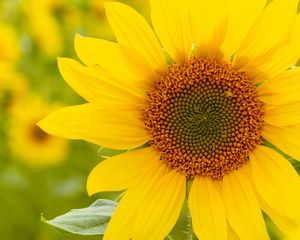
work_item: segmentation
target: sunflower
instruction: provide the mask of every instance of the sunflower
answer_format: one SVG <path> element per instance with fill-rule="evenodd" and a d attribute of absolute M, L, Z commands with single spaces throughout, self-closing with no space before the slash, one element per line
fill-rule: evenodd
<path fill-rule="evenodd" d="M 19 43 L 17 34 L 13 27 L 9 25 L 2 22 L 0 24 L 0 34 L 2 37 L 2 39 L 0 43 L 0 64 L 7 63 L 14 64 L 19 60 L 21 53 L 20 45 Z"/>
<path fill-rule="evenodd" d="M 8 143 L 13 156 L 29 165 L 29 166 L 34 167 L 49 166 L 58 164 L 65 159 L 67 151 L 67 140 L 50 135 L 49 135 L 40 129 L 36 124 L 37 121 L 43 117 L 53 109 L 37 97 L 28 98 L 24 99 L 22 103 L 17 104 L 13 107 L 8 134 Z"/>
<path fill-rule="evenodd" d="M 22 74 L 16 71 L 11 64 L 12 63 L 0 63 L 0 106 L 1 112 L 11 111 L 11 110 L 14 106 L 20 104 L 18 103 L 22 102 L 28 91 L 28 86 L 27 84 L 28 80 L 25 75 Z"/>
<path fill-rule="evenodd" d="M 275 150 L 274 145 L 284 153 L 300 160 L 299 142 L 300 130 L 300 68 L 293 68 L 300 55 L 300 18 L 297 14 L 298 0 L 275 0 L 268 4 L 263 0 L 248 1 L 228 0 L 207 1 L 203 0 L 150 0 L 152 24 L 155 32 L 135 10 L 121 3 L 107 3 L 105 7 L 108 19 L 119 43 L 79 36 L 75 36 L 75 50 L 85 66 L 72 59 L 62 58 L 58 60 L 61 74 L 71 87 L 90 103 L 68 107 L 55 111 L 39 122 L 39 126 L 49 133 L 72 139 L 81 139 L 113 149 L 130 149 L 125 153 L 106 159 L 93 169 L 87 181 L 87 190 L 90 195 L 102 191 L 126 191 L 108 225 L 104 239 L 162 239 L 167 236 L 176 222 L 186 196 L 192 220 L 193 230 L 199 239 L 212 240 L 239 239 L 269 239 L 262 212 L 268 215 L 283 233 L 287 233 L 298 227 L 300 222 L 300 193 L 299 176 L 291 164 Z M 192 182 L 191 187 L 187 188 L 187 183 Z"/>

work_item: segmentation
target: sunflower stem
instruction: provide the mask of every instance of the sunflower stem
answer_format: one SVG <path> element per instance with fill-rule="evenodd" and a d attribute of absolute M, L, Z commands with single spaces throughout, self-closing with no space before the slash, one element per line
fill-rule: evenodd
<path fill-rule="evenodd" d="M 187 240 L 193 240 L 194 233 L 193 232 L 191 217 L 188 207 L 187 210 L 187 232 L 186 230 L 187 236 Z"/>

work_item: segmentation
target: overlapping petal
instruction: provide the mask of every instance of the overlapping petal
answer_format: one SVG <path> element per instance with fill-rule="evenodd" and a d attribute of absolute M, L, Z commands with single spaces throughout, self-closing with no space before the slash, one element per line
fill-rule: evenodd
<path fill-rule="evenodd" d="M 300 125 L 295 125 L 284 127 L 278 127 L 269 125 L 265 125 L 262 132 L 262 136 L 266 139 L 285 153 L 299 161 L 300 161 L 300 141 L 299 143 L 300 135 Z"/>
<path fill-rule="evenodd" d="M 192 50 L 192 39 L 190 27 L 190 23 L 188 13 L 188 5 L 186 1 L 182 0 L 150 0 L 151 10 L 151 17 L 154 29 L 160 40 L 163 46 L 173 59 L 178 63 L 182 63 L 190 57 Z"/>
<path fill-rule="evenodd" d="M 147 193 L 141 202 L 140 208 L 134 224 L 132 239 L 150 239 L 148 240 L 164 239 L 169 233 L 175 224 L 179 216 L 184 200 L 186 192 L 186 180 L 185 176 L 175 171 L 171 171 L 166 175 L 158 180 Z"/>
<path fill-rule="evenodd" d="M 226 57 L 226 59 L 230 59 L 230 58 L 236 51 L 239 47 L 241 43 L 250 29 L 253 25 L 257 18 L 261 15 L 264 8 L 266 4 L 266 0 L 243 1 L 237 0 L 229 0 L 228 3 L 229 7 L 228 8 L 228 13 L 229 17 L 228 24 L 228 29 L 224 41 L 222 45 L 222 50 Z"/>
<path fill-rule="evenodd" d="M 284 72 L 270 79 L 259 87 L 258 90 L 259 99 L 264 102 L 269 104 L 276 105 L 283 105 L 300 101 L 300 94 L 299 96 L 300 88 L 300 69 L 298 66 L 297 68 L 290 70 Z M 300 38 L 299 41 L 300 43 Z"/>
<path fill-rule="evenodd" d="M 167 67 L 165 58 L 163 54 L 162 49 L 158 40 L 151 28 L 140 14 L 132 8 L 124 4 L 116 2 L 106 3 L 105 8 L 108 19 L 117 39 L 120 44 L 132 47 L 138 51 L 142 55 L 143 55 L 152 68 L 158 71 L 165 71 Z"/>
<path fill-rule="evenodd" d="M 135 187 L 130 188 L 124 195 L 117 207 L 108 225 L 103 238 L 105 240 L 125 240 L 132 239 L 132 235 L 133 227 L 136 217 L 139 212 L 139 208 L 141 203 L 147 194 L 159 179 L 164 176 L 166 172 L 166 167 L 159 163 L 158 164 L 147 170 L 149 171 L 145 174 L 141 180 L 139 185 Z"/>
<path fill-rule="evenodd" d="M 128 190 L 115 212 L 110 222 L 104 237 L 104 239 L 114 240 L 115 239 L 150 239 L 148 240 L 164 239 L 175 224 L 180 213 L 183 203 L 185 195 L 185 177 L 174 171 L 167 173 L 164 166 L 160 168 L 156 167 L 148 171 L 148 175 L 146 175 L 139 186 Z M 124 219 L 129 220 L 131 224 L 128 226 L 128 221 L 124 221 Z"/>
<path fill-rule="evenodd" d="M 149 140 L 148 132 L 145 128 L 140 116 L 141 112 L 132 110 L 120 111 L 110 110 L 91 104 L 84 104 L 80 105 L 62 108 L 51 113 L 45 118 L 38 123 L 39 127 L 50 134 L 71 139 L 81 139 L 106 147 L 114 149 L 131 149 L 142 145 Z"/>
<path fill-rule="evenodd" d="M 256 82 L 259 82 L 265 80 L 264 78 L 266 75 L 268 79 L 275 76 L 288 69 L 295 65 L 300 55 L 300 48 L 299 44 L 300 40 L 300 14 L 297 14 L 295 22 L 292 32 L 290 34 L 289 40 L 286 45 L 276 51 L 272 52 L 272 56 L 269 60 L 262 63 L 258 67 L 260 74 L 256 76 Z"/>
<path fill-rule="evenodd" d="M 227 239 L 230 240 L 240 240 L 240 239 L 229 224 L 228 223 L 228 227 L 227 230 L 228 234 L 227 237 L 228 235 Z"/>
<path fill-rule="evenodd" d="M 257 197 L 259 201 L 261 207 L 264 212 L 270 217 L 273 222 L 279 229 L 282 233 L 289 233 L 296 229 L 298 229 L 300 226 L 298 222 L 298 224 L 294 221 L 278 213 L 273 209 L 258 195 Z"/>
<path fill-rule="evenodd" d="M 268 124 L 276 126 L 282 126 L 295 125 L 300 124 L 300 102 L 295 102 L 297 103 L 293 103 L 274 107 L 272 106 L 267 106 L 266 112 L 264 116 L 264 119 Z"/>
<path fill-rule="evenodd" d="M 219 193 L 215 187 L 213 180 L 208 178 L 196 177 L 193 182 L 189 195 L 189 207 L 191 214 L 192 218 L 193 228 L 199 240 L 227 240 L 227 224 L 226 219 L 225 208 L 223 202 Z"/>
<path fill-rule="evenodd" d="M 223 41 L 227 30 L 228 22 L 228 0 L 216 0 L 212 1 L 200 0 L 191 0 L 190 9 L 191 26 L 193 39 L 195 43 L 196 48 L 198 56 L 203 56 L 214 57 L 218 56 L 218 52 Z"/>
<path fill-rule="evenodd" d="M 249 180 L 247 175 L 243 169 L 239 169 L 238 171 L 234 171 L 224 177 L 222 183 L 222 187 L 223 199 L 225 206 L 227 219 L 229 223 L 239 238 L 243 240 L 247 240 L 260 239 L 260 240 L 269 239 L 264 221 L 262 215 L 260 207 L 256 198 L 256 196 L 250 181 Z"/>
<path fill-rule="evenodd" d="M 259 73 L 254 70 L 272 58 L 273 54 L 288 43 L 290 39 L 290 36 L 296 16 L 298 4 L 298 0 L 284 1 L 286 0 L 274 0 L 267 6 L 261 16 L 256 21 L 246 36 L 236 54 L 235 59 L 235 65 L 252 74 L 253 79 Z"/>
<path fill-rule="evenodd" d="M 151 147 L 146 147 L 146 148 L 135 150 L 115 156 L 105 160 L 100 163 L 93 169 L 89 175 L 87 182 L 87 190 L 90 196 L 91 195 L 98 192 L 105 191 L 118 191 L 126 189 L 134 186 L 138 184 L 143 176 L 143 173 L 149 171 L 147 170 L 157 163 L 161 156 Z"/>
<path fill-rule="evenodd" d="M 104 107 L 106 106 L 111 109 L 115 107 L 118 109 L 139 108 L 144 106 L 146 95 L 146 91 L 141 88 L 138 83 L 134 83 L 125 79 L 121 80 L 117 79 L 111 74 L 98 66 L 85 67 L 73 59 L 63 58 L 58 58 L 58 65 L 62 75 L 65 80 L 74 90 L 88 101 Z"/>
<path fill-rule="evenodd" d="M 133 81 L 143 81 L 151 79 L 155 79 L 156 75 L 153 68 L 148 64 L 144 57 L 131 47 L 126 46 L 112 42 L 106 40 L 81 36 L 76 34 L 74 43 L 76 52 L 79 57 L 85 64 L 89 66 L 100 65 L 109 72 L 114 74 L 117 78 L 121 79 L 125 79 Z"/>
<path fill-rule="evenodd" d="M 296 171 L 290 163 L 282 156 L 274 150 L 264 146 L 258 146 L 250 156 L 250 164 L 252 177 L 256 190 L 267 204 L 271 208 L 280 215 L 284 216 L 293 220 L 298 220 L 300 224 L 300 190 L 299 186 L 300 180 Z"/>

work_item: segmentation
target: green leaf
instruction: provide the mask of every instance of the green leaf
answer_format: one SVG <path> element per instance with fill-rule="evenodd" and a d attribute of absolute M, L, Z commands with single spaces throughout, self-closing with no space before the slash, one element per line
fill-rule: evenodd
<path fill-rule="evenodd" d="M 101 199 L 99 199 L 93 203 L 93 204 L 86 208 L 78 209 L 73 209 L 69 212 L 55 218 L 51 220 L 45 220 L 42 215 L 41 219 L 42 221 L 50 225 L 71 233 L 82 235 L 103 235 L 110 219 L 117 205 L 116 201 Z"/>

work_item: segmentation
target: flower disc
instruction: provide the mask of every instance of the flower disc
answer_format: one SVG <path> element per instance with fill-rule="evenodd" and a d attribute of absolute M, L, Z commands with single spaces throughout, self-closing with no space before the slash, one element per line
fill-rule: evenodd
<path fill-rule="evenodd" d="M 237 169 L 248 160 L 249 153 L 254 149 L 256 145 L 261 143 L 261 130 L 263 123 L 263 103 L 256 98 L 256 86 L 249 79 L 246 73 L 239 71 L 229 64 L 214 60 L 201 58 L 194 58 L 182 65 L 175 64 L 170 67 L 168 73 L 156 82 L 148 94 L 148 105 L 145 110 L 144 121 L 152 138 L 151 143 L 161 154 L 162 160 L 170 167 L 183 173 L 190 178 L 197 176 L 208 176 L 214 179 L 221 179 L 224 175 L 232 170 Z"/>

